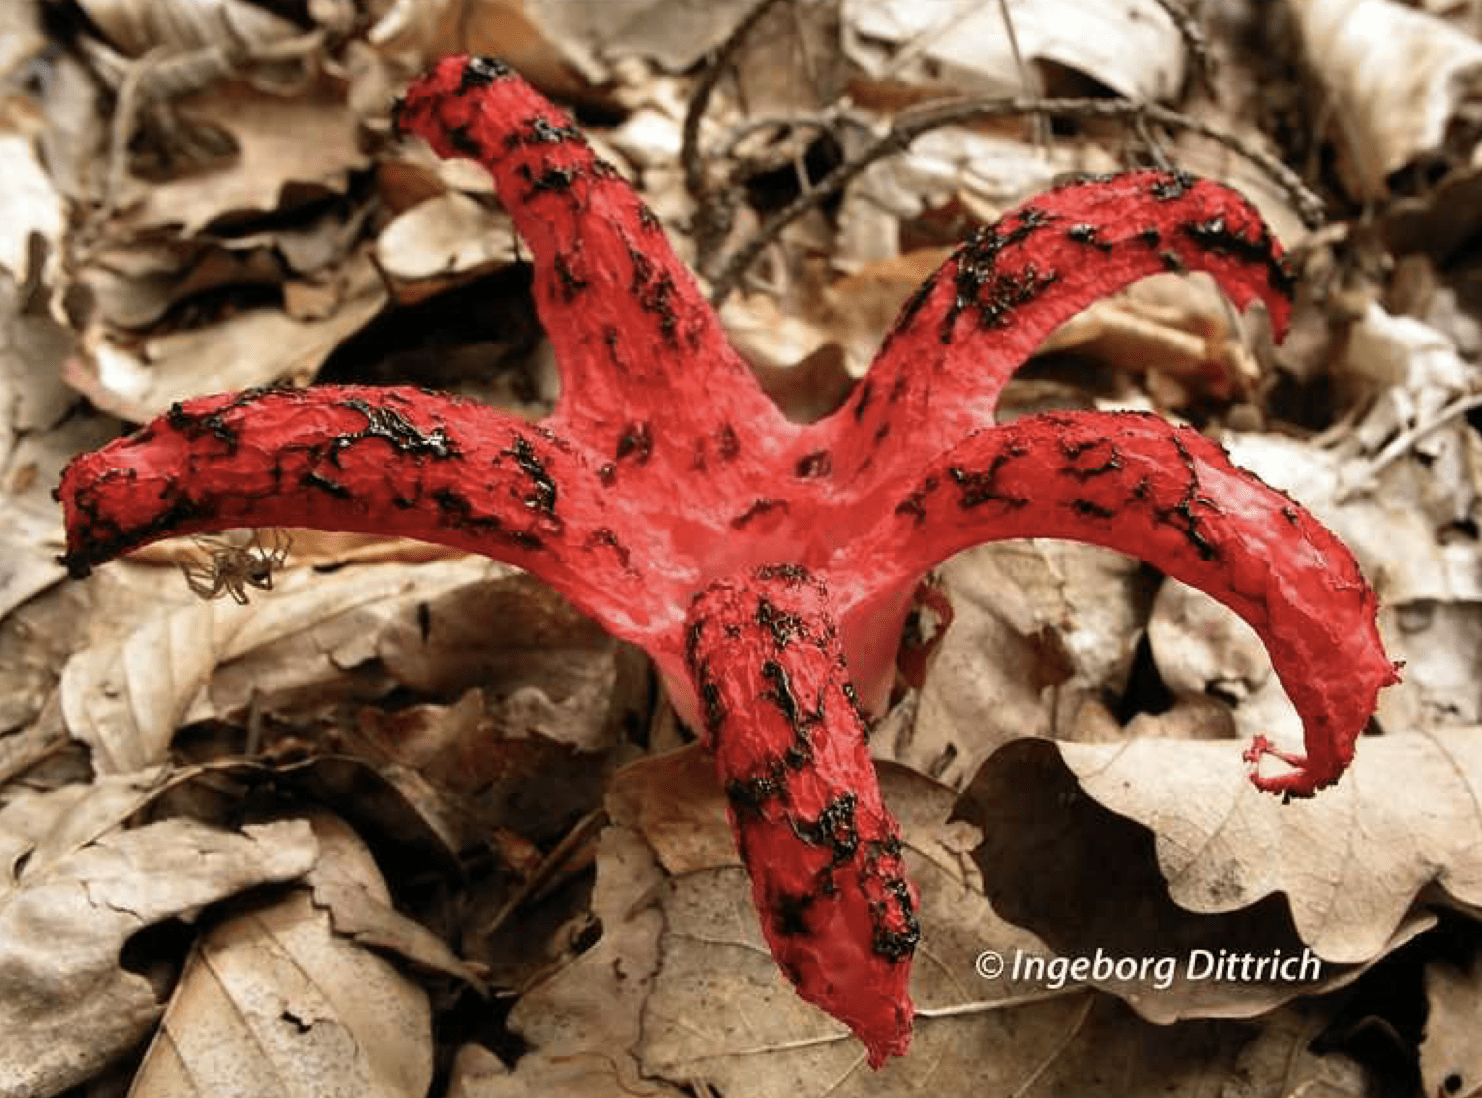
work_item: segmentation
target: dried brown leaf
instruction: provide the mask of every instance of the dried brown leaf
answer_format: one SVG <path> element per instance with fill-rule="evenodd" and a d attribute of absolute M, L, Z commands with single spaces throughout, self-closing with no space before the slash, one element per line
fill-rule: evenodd
<path fill-rule="evenodd" d="M 0 1047 L 0 1092 L 15 1098 L 41 1098 L 82 1082 L 139 1041 L 161 1012 L 150 980 L 120 967 L 119 954 L 126 940 L 142 929 L 172 917 L 188 917 L 204 905 L 264 883 L 288 881 L 307 872 L 316 857 L 316 843 L 307 825 L 290 822 L 245 828 L 241 833 L 226 832 L 181 818 L 129 830 L 87 835 L 141 796 L 136 783 L 103 783 L 82 792 L 66 788 L 44 799 L 28 799 L 19 839 L 11 826 L 15 807 L 0 811 L 0 841 L 12 867 L 0 888 L 0 1029 L 7 1035 Z M 28 848 L 32 856 L 16 871 Z"/>
<path fill-rule="evenodd" d="M 1482 1048 L 1476 1040 L 1477 1018 L 1482 1015 L 1482 966 L 1474 956 L 1469 967 L 1464 969 L 1438 960 L 1425 969 L 1425 989 L 1428 1006 L 1424 1036 L 1419 1047 L 1422 1094 L 1472 1096 L 1482 1092 Z"/>
<path fill-rule="evenodd" d="M 454 560 L 418 565 L 389 564 L 346 568 L 327 576 L 292 570 L 275 578 L 275 590 L 241 606 L 228 599 L 203 601 L 188 595 L 184 604 L 155 610 L 75 653 L 63 669 L 60 689 L 64 716 L 71 734 L 93 748 L 93 765 L 103 773 L 135 769 L 159 760 L 184 719 L 201 719 L 244 706 L 255 694 L 269 701 L 276 693 L 339 680 L 347 667 L 374 657 L 377 626 L 423 599 L 487 573 L 489 562 Z M 241 660 L 237 669 L 221 666 Z"/>
<path fill-rule="evenodd" d="M 0 528 L 0 617 L 6 614 L 65 575 L 55 558 L 61 543 L 61 529 L 51 489 L 66 462 L 82 447 L 96 445 L 115 436 L 115 426 L 103 416 L 67 415 L 73 397 L 57 376 L 56 363 L 69 352 L 73 336 L 46 313 L 44 294 L 33 293 L 27 302 L 25 291 L 0 270 L 0 497 L 4 498 L 8 520 Z"/>
<path fill-rule="evenodd" d="M 1468 132 L 1463 117 L 1475 108 L 1482 91 L 1482 43 L 1439 18 L 1391 0 L 1288 0 L 1296 15 L 1309 61 L 1317 69 L 1332 99 L 1347 182 L 1355 197 L 1372 201 L 1386 196 L 1390 175 L 1423 158 L 1448 156 L 1465 162 L 1471 149 L 1449 147 L 1448 140 Z"/>
<path fill-rule="evenodd" d="M 1003 20 L 1010 19 L 1020 55 L 1027 61 L 1048 61 L 1078 72 L 1130 98 L 1156 100 L 1173 97 L 1181 85 L 1185 61 L 1183 42 L 1168 14 L 1155 0 L 1070 0 L 1015 0 L 1006 6 L 972 2 L 921 4 L 906 0 L 855 0 L 845 4 L 844 21 L 855 38 L 891 43 L 900 53 L 882 64 L 894 67 L 907 57 L 923 55 L 941 64 L 946 80 L 960 80 L 970 87 L 1038 91 L 1037 86 L 1025 88 L 1019 77 L 1012 40 Z M 869 56 L 856 48 L 855 57 Z"/>
<path fill-rule="evenodd" d="M 995 748 L 1018 737 L 1070 729 L 1083 700 L 1123 690 L 1138 638 L 1140 592 L 1138 563 L 1104 550 L 1056 540 L 990 544 L 961 554 L 939 570 L 955 614 L 914 708 L 889 717 L 874 739 L 876 755 L 900 762 L 956 788 L 966 783 Z"/>
<path fill-rule="evenodd" d="M 1229 857 L 1200 864 L 1211 878 L 1198 904 L 1188 901 L 1167 865 L 1160 871 L 1159 858 L 1175 821 L 1155 833 L 1092 799 L 1063 760 L 1072 752 L 1118 753 L 1125 745 L 1056 744 L 1027 738 L 1004 747 L 986 763 L 964 795 L 957 812 L 983 830 L 984 840 L 975 852 L 989 897 L 1002 916 L 1039 934 L 1063 958 L 1103 959 L 1101 969 L 1089 968 L 1084 977 L 1095 986 L 1118 995 L 1144 1017 L 1158 1023 L 1204 1017 L 1248 1018 L 1300 997 L 1343 986 L 1360 976 L 1363 965 L 1334 963 L 1307 949 L 1282 898 L 1269 894 L 1239 895 L 1250 875 Z M 1403 907 L 1366 963 L 1406 942 L 1435 922 L 1429 914 L 1406 915 Z M 1249 957 L 1268 960 L 1267 970 L 1220 967 L 1222 959 Z M 1203 744 L 1139 739 L 1171 754 Z M 1159 780 L 1177 781 L 1180 775 L 1160 767 Z M 1229 750 L 1228 742 L 1208 746 Z"/>
<path fill-rule="evenodd" d="M 665 918 L 656 901 L 666 878 L 640 835 L 625 827 L 609 827 L 602 835 L 592 908 L 602 927 L 602 939 L 580 958 L 523 995 L 510 1014 L 509 1024 L 530 1046 L 511 1072 L 497 1071 L 473 1058 L 461 1061 L 465 1073 L 455 1078 L 449 1092 L 464 1098 L 496 1098 L 556 1094 L 578 1098 L 611 1098 L 620 1093 L 643 1094 L 655 1098 L 678 1098 L 685 1092 L 660 1080 L 643 1079 L 634 1050 L 642 1036 L 641 1011 L 660 963 L 659 940 Z"/>
<path fill-rule="evenodd" d="M 329 82 L 321 82 L 299 96 L 288 98 L 260 91 L 244 83 L 224 83 L 177 103 L 180 110 L 203 119 L 231 134 L 238 148 L 237 156 L 218 168 L 148 186 L 133 181 L 134 190 L 120 200 L 125 204 L 136 199 L 138 206 L 129 212 L 127 226 L 137 233 L 172 225 L 188 237 L 215 220 L 233 215 L 277 212 L 290 185 L 302 185 L 299 194 L 345 191 L 350 172 L 365 169 L 369 160 L 356 141 L 356 122 L 343 103 L 343 93 Z"/>
<path fill-rule="evenodd" d="M 257 905 L 214 926 L 193 952 L 130 1092 L 139 1097 L 245 1094 L 260 1098 L 355 1094 L 375 1098 L 423 1098 L 432 1076 L 431 1015 L 426 993 L 377 954 L 336 932 L 334 912 L 319 905 L 325 900 L 317 887 Z M 330 885 L 335 902 L 359 892 L 363 903 L 387 904 L 389 897 L 371 854 L 347 826 L 326 813 L 311 821 L 321 847 L 318 882 Z"/>
<path fill-rule="evenodd" d="M 596 912 L 605 932 L 597 947 L 519 1001 L 510 1023 L 532 1046 L 510 1072 L 470 1055 L 452 1092 L 463 1098 L 500 1098 L 557 1092 L 606 1097 L 623 1091 L 670 1095 L 680 1086 L 769 1098 L 895 1094 L 918 1090 L 924 1079 L 943 1093 L 1010 1093 L 1030 1095 L 1217 1093 L 1251 1034 L 1241 1027 L 1194 1023 L 1171 1029 L 1147 1025 L 1111 1001 L 1073 984 L 1052 988 L 1006 977 L 987 980 L 974 967 L 982 950 L 1049 956 L 1040 941 L 1000 920 L 986 902 L 963 852 L 975 841 L 973 829 L 944 821 L 954 802 L 950 791 L 898 767 L 884 766 L 881 780 L 901 822 L 923 898 L 921 958 L 912 989 L 919 1005 L 917 1035 L 909 1056 L 873 1074 L 844 1031 L 794 997 L 767 958 L 745 880 L 724 825 L 724 800 L 705 752 L 692 748 L 630 766 L 617 775 L 608 805 L 613 820 L 599 852 Z M 1252 1075 L 1269 1083 L 1272 1064 Z"/>
<path fill-rule="evenodd" d="M 125 343 L 98 326 L 85 334 L 83 355 L 68 365 L 67 380 L 100 407 L 130 421 L 141 422 L 165 411 L 174 402 L 206 391 L 266 385 L 279 380 L 309 381 L 337 347 L 371 321 L 388 301 L 385 287 L 365 252 L 353 257 L 339 273 L 338 306 L 321 319 L 298 319 L 278 307 L 239 311 L 214 324 L 172 332 L 144 340 L 141 345 Z"/>
<path fill-rule="evenodd" d="M 1083 795 L 1148 829 L 1170 898 L 1185 910 L 1212 915 L 1259 907 L 1261 919 L 1291 920 L 1293 949 L 1309 946 L 1320 959 L 1335 965 L 1363 964 L 1379 958 L 1414 932 L 1408 914 L 1422 892 L 1444 896 L 1461 906 L 1482 904 L 1482 814 L 1482 729 L 1469 727 L 1364 738 L 1346 780 L 1320 797 L 1284 804 L 1253 789 L 1227 741 L 1177 741 L 1138 739 L 1122 744 L 1080 744 L 1025 741 L 1010 745 L 989 761 L 977 780 L 1000 793 L 978 797 L 982 814 L 971 817 L 989 832 L 992 844 L 1013 848 L 1020 833 L 1014 815 Z M 1070 823 L 1062 826 L 1073 842 L 1086 842 Z M 1031 888 L 1037 883 L 1006 878 L 1007 886 Z M 1006 853 L 997 849 L 994 864 L 1011 865 Z M 1078 882 L 1080 888 L 1097 888 L 1095 875 Z"/>

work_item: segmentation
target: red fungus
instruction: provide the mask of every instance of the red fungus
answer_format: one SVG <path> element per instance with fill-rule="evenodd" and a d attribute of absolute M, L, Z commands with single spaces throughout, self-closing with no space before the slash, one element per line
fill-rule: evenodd
<path fill-rule="evenodd" d="M 846 1022 L 866 1045 L 872 1066 L 905 1051 L 910 1037 L 909 961 L 917 938 L 916 895 L 904 877 L 898 828 L 881 801 L 869 757 L 866 716 L 886 700 L 904 620 L 923 573 L 960 549 L 992 539 L 1045 535 L 1102 544 L 1140 558 L 1220 599 L 1256 628 L 1305 723 L 1305 756 L 1254 744 L 1248 758 L 1277 753 L 1292 769 L 1252 778 L 1259 787 L 1302 797 L 1338 779 L 1382 687 L 1397 680 L 1375 630 L 1375 599 L 1346 548 L 1302 509 L 1240 468 L 1198 433 L 1141 414 L 1057 413 L 992 426 L 1000 387 L 1051 329 L 1093 300 L 1157 270 L 1207 270 L 1239 306 L 1263 300 L 1279 335 L 1288 316 L 1287 275 L 1277 246 L 1253 209 L 1231 190 L 1179 173 L 1144 171 L 1067 183 L 973 235 L 908 302 L 873 366 L 842 410 L 811 426 L 789 424 L 762 392 L 650 212 L 553 107 L 497 61 L 448 58 L 409 89 L 397 119 L 443 154 L 482 162 L 534 256 L 536 301 L 561 365 L 563 392 L 554 415 L 537 427 L 475 403 L 405 388 L 270 389 L 187 400 L 141 430 L 71 462 L 60 484 L 73 575 L 160 537 L 246 526 L 375 531 L 447 544 L 523 566 L 655 659 L 681 716 L 704 729 L 730 802 L 730 814 L 769 946 L 800 994 Z"/>

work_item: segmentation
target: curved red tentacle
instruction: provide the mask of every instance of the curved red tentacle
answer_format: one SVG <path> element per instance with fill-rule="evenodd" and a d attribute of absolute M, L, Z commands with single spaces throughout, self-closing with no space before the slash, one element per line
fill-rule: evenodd
<path fill-rule="evenodd" d="M 972 432 L 991 425 L 1002 386 L 1057 326 L 1100 298 L 1161 271 L 1207 271 L 1239 307 L 1262 300 L 1279 339 L 1289 318 L 1291 280 L 1277 243 L 1253 206 L 1230 188 L 1181 173 L 1149 170 L 1075 181 L 1033 198 L 966 241 L 906 303 L 868 372 L 843 408 L 815 429 L 824 440 L 808 444 L 832 450 L 834 466 L 846 477 L 861 476 L 861 491 L 904 466 L 933 461 Z"/>
<path fill-rule="evenodd" d="M 729 804 L 729 813 L 768 945 L 801 996 L 848 1024 L 867 1048 L 873 1067 L 907 1050 L 914 1015 L 908 991 L 910 963 L 919 935 L 916 892 L 904 876 L 898 826 L 883 803 L 824 583 L 797 565 L 761 566 L 734 581 L 717 581 L 696 598 L 687 621 L 687 659 Z"/>
<path fill-rule="evenodd" d="M 441 156 L 474 159 L 490 172 L 505 207 L 535 259 L 537 307 L 556 353 L 563 389 L 552 425 L 560 432 L 582 437 L 616 478 L 662 479 L 677 498 L 709 494 L 710 479 L 721 492 L 734 476 L 741 452 L 754 462 L 778 451 L 790 427 L 728 340 L 691 272 L 676 256 L 658 220 L 611 165 L 597 156 L 568 118 L 508 68 L 488 58 L 447 57 L 409 87 L 396 115 L 400 129 L 424 137 Z"/>
<path fill-rule="evenodd" d="M 890 512 L 870 533 L 852 542 L 838 568 L 857 585 L 835 594 L 849 609 L 839 611 L 846 627 L 854 614 L 868 614 L 876 592 L 897 590 L 949 556 L 977 543 L 1023 537 L 1055 537 L 1102 545 L 1145 561 L 1229 606 L 1255 629 L 1271 655 L 1274 668 L 1304 722 L 1306 755 L 1282 755 L 1295 769 L 1272 775 L 1252 775 L 1262 789 L 1304 797 L 1335 781 L 1352 759 L 1355 741 L 1374 710 L 1379 689 L 1399 680 L 1385 653 L 1376 625 L 1377 599 L 1344 544 L 1290 498 L 1230 462 L 1222 448 L 1196 432 L 1147 414 L 1069 412 L 1032 416 L 974 435 L 932 466 L 898 484 Z M 1276 753 L 1262 742 L 1252 752 Z"/>
<path fill-rule="evenodd" d="M 248 526 L 372 532 L 438 542 L 518 565 L 541 577 L 620 636 L 643 632 L 653 597 L 669 577 L 653 569 L 624 512 L 610 503 L 579 449 L 553 433 L 474 402 L 407 388 L 329 387 L 270 389 L 198 398 L 178 404 L 141 430 L 74 459 L 64 471 L 58 492 L 68 527 L 65 562 L 74 576 L 86 575 L 91 566 L 164 537 Z"/>

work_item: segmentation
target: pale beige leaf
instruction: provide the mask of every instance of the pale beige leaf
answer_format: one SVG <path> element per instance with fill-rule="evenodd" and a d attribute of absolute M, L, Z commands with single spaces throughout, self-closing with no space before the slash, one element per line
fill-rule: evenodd
<path fill-rule="evenodd" d="M 1336 964 L 1300 937 L 1284 899 L 1274 894 L 1240 897 L 1241 867 L 1225 860 L 1210 868 L 1225 874 L 1208 882 L 1208 891 L 1225 905 L 1180 903 L 1159 865 L 1156 834 L 1087 795 L 1063 758 L 1071 750 L 1093 751 L 1090 746 L 1027 738 L 1007 745 L 985 764 L 957 806 L 958 815 L 982 829 L 983 840 L 974 853 L 996 912 L 1041 936 L 1057 958 L 1083 966 L 1078 978 L 1120 997 L 1147 1020 L 1164 1024 L 1188 1018 L 1243 1018 L 1257 1016 L 1290 1001 L 1346 985 L 1363 973 L 1363 964 Z M 1399 923 L 1366 961 L 1376 960 L 1435 924 L 1433 914 L 1402 910 Z M 1193 744 L 1181 741 L 1154 741 L 1169 755 L 1194 746 L 1230 749 L 1233 743 Z M 1164 763 L 1155 780 L 1178 782 L 1180 771 Z M 1050 963 L 1034 974 L 1041 985 L 1056 974 Z M 1277 857 L 1275 846 L 1256 848 L 1269 860 Z M 1185 794 L 1195 800 L 1206 792 L 1195 787 Z M 1122 745 L 1096 745 L 1114 753 Z"/>
<path fill-rule="evenodd" d="M 191 957 L 130 1092 L 134 1098 L 240 1095 L 256 1098 L 338 1096 L 365 1098 L 424 1098 L 432 1076 L 431 1014 L 426 993 L 380 956 L 335 933 L 331 916 L 306 889 L 230 918 L 211 929 Z M 353 880 L 367 896 L 385 904 L 388 895 L 370 853 L 346 825 L 325 813 L 312 819 L 325 874 L 342 882 Z"/>
<path fill-rule="evenodd" d="M 37 859 L 0 883 L 0 1033 L 0 1092 L 11 1098 L 40 1098 L 84 1081 L 105 1064 L 139 1042 L 161 1012 L 149 979 L 120 968 L 119 953 L 128 937 L 171 916 L 187 918 L 204 905 L 264 883 L 289 881 L 307 871 L 316 856 L 316 844 L 306 824 L 289 822 L 246 828 L 238 835 L 184 819 L 172 819 L 130 831 L 109 833 L 52 859 Z M 66 797 L 74 812 L 86 808 L 71 794 Z M 120 787 L 101 787 L 110 798 Z"/>
<path fill-rule="evenodd" d="M 171 332 L 147 339 L 140 346 L 116 341 L 111 334 L 97 327 L 85 334 L 84 347 L 92 372 L 73 368 L 68 379 L 99 406 L 125 419 L 140 423 L 166 411 L 175 401 L 202 394 L 264 385 L 280 380 L 309 380 L 334 349 L 374 318 L 387 301 L 386 289 L 366 254 L 353 257 L 344 269 L 339 305 L 321 318 L 296 318 L 279 309 L 251 309 L 236 313 L 215 324 Z"/>
<path fill-rule="evenodd" d="M 1472 1096 L 1482 1093 L 1482 1045 L 1477 1042 L 1477 1020 L 1482 1014 L 1482 969 L 1474 956 L 1470 968 L 1462 969 L 1441 961 L 1432 962 L 1425 968 L 1425 989 L 1428 1008 L 1424 1034 L 1419 1049 L 1422 1094 Z"/>
<path fill-rule="evenodd" d="M 1080 72 L 1130 98 L 1156 100 L 1175 95 L 1182 79 L 1184 60 L 1183 43 L 1166 10 L 1154 0 L 1008 0 L 1006 5 L 965 0 L 924 4 L 910 0 L 846 0 L 843 18 L 851 35 L 892 44 L 907 55 L 924 55 L 944 66 L 945 75 L 958 77 L 968 86 L 1035 92 L 1021 83 L 1005 18 L 1011 21 L 1021 56 L 1027 61 L 1050 61 Z"/>
<path fill-rule="evenodd" d="M 1466 157 L 1468 148 L 1447 150 L 1447 138 L 1460 118 L 1475 109 L 1482 91 L 1482 43 L 1437 17 L 1390 0 L 1287 0 L 1296 16 L 1309 62 L 1317 69 L 1332 98 L 1347 181 L 1356 197 L 1372 200 L 1386 196 L 1388 176 L 1416 160 L 1449 152 Z"/>
<path fill-rule="evenodd" d="M 275 578 L 275 591 L 258 594 L 245 607 L 225 598 L 209 601 L 195 600 L 149 614 L 122 636 L 109 637 L 75 653 L 63 668 L 60 689 L 64 716 L 70 733 L 93 748 L 93 765 L 103 772 L 138 769 L 162 758 L 172 736 L 188 714 L 199 720 L 244 703 L 254 689 L 262 694 L 337 679 L 345 668 L 373 657 L 376 626 L 418 601 L 487 573 L 494 566 L 481 559 L 430 562 L 424 565 L 389 564 L 348 567 L 326 576 L 295 569 Z M 236 688 L 222 678 L 220 666 L 270 649 Z"/>
<path fill-rule="evenodd" d="M 1113 811 L 1144 825 L 1156 836 L 1157 858 L 1174 900 L 1193 912 L 1230 912 L 1278 892 L 1284 895 L 1300 938 L 1325 960 L 1340 963 L 1365 963 L 1384 951 L 1420 892 L 1433 884 L 1458 903 L 1482 907 L 1482 728 L 1456 728 L 1364 738 L 1353 766 L 1338 783 L 1314 798 L 1287 803 L 1255 789 L 1247 780 L 1237 743 L 1226 741 L 1160 741 L 1141 739 L 1121 745 L 1061 744 L 1060 753 L 1086 793 Z"/>
<path fill-rule="evenodd" d="M 1159 675 L 1176 696 L 1193 707 L 1219 700 L 1227 706 L 1228 719 L 1221 719 L 1217 710 L 1208 717 L 1202 730 L 1196 723 L 1190 730 L 1197 739 L 1234 734 L 1246 742 L 1261 734 L 1276 742 L 1295 743 L 1302 739 L 1302 722 L 1273 671 L 1269 655 L 1252 628 L 1226 607 L 1204 593 L 1172 579 L 1165 579 L 1156 595 L 1146 632 Z M 1128 733 L 1147 735 L 1152 729 L 1129 726 Z M 1133 724 L 1146 723 L 1140 714 Z"/>
<path fill-rule="evenodd" d="M 0 131 L 0 178 L 4 178 L 6 188 L 5 217 L 0 218 L 0 268 L 17 279 L 25 278 L 28 264 L 28 240 L 34 232 L 54 247 L 60 240 L 63 223 L 62 199 L 37 157 L 35 143 L 29 135 Z"/>
<path fill-rule="evenodd" d="M 1380 489 L 1362 495 L 1345 494 L 1347 469 L 1339 454 L 1274 434 L 1226 433 L 1222 439 L 1234 462 L 1289 493 L 1341 537 L 1355 555 L 1385 604 L 1419 601 L 1482 601 L 1482 554 L 1474 540 L 1437 538 L 1436 527 L 1444 524 L 1455 501 L 1446 500 L 1439 510 L 1426 497 L 1440 488 L 1426 472 L 1401 478 L 1402 468 L 1394 467 Z"/>
<path fill-rule="evenodd" d="M 34 875 L 52 867 L 115 829 L 159 795 L 165 778 L 163 767 L 134 773 L 98 776 L 89 784 L 68 784 L 43 793 L 20 790 L 0 810 L 0 865 L 7 880 L 18 880 L 21 868 Z"/>
<path fill-rule="evenodd" d="M 526 0 L 524 7 L 550 38 L 592 78 L 599 80 L 605 71 L 598 57 L 613 58 L 631 54 L 653 59 L 670 72 L 687 69 L 718 46 L 752 5 L 746 0 L 605 0 L 600 4 L 573 4 L 563 0 Z"/>
<path fill-rule="evenodd" d="M 516 260 L 515 237 L 507 214 L 492 211 L 466 195 L 452 192 L 420 203 L 391 222 L 376 239 L 376 258 L 381 268 L 397 279 L 410 280 L 457 275 L 487 266 L 512 263 Z"/>

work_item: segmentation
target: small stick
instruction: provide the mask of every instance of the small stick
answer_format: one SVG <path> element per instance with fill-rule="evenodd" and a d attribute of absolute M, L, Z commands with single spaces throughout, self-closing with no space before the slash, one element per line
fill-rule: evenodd
<path fill-rule="evenodd" d="M 759 0 L 718 48 L 691 93 L 682 127 L 681 162 L 686 191 L 697 203 L 694 230 L 697 255 L 701 260 L 719 244 L 729 230 L 730 212 L 717 198 L 707 179 L 699 148 L 700 124 L 715 88 L 729 63 L 752 30 L 778 0 Z"/>
<path fill-rule="evenodd" d="M 1082 118 L 1144 119 L 1168 128 L 1186 130 L 1218 142 L 1259 167 L 1288 193 L 1304 223 L 1313 227 L 1323 220 L 1323 204 L 1287 166 L 1236 136 L 1190 116 L 1157 105 L 1125 99 L 1000 97 L 956 100 L 927 105 L 902 114 L 889 131 L 855 157 L 836 167 L 813 187 L 763 223 L 752 236 L 728 258 L 713 283 L 711 302 L 717 309 L 735 289 L 746 270 L 786 226 L 844 188 L 874 162 L 906 149 L 916 137 L 943 126 L 986 118 L 1050 113 Z"/>

